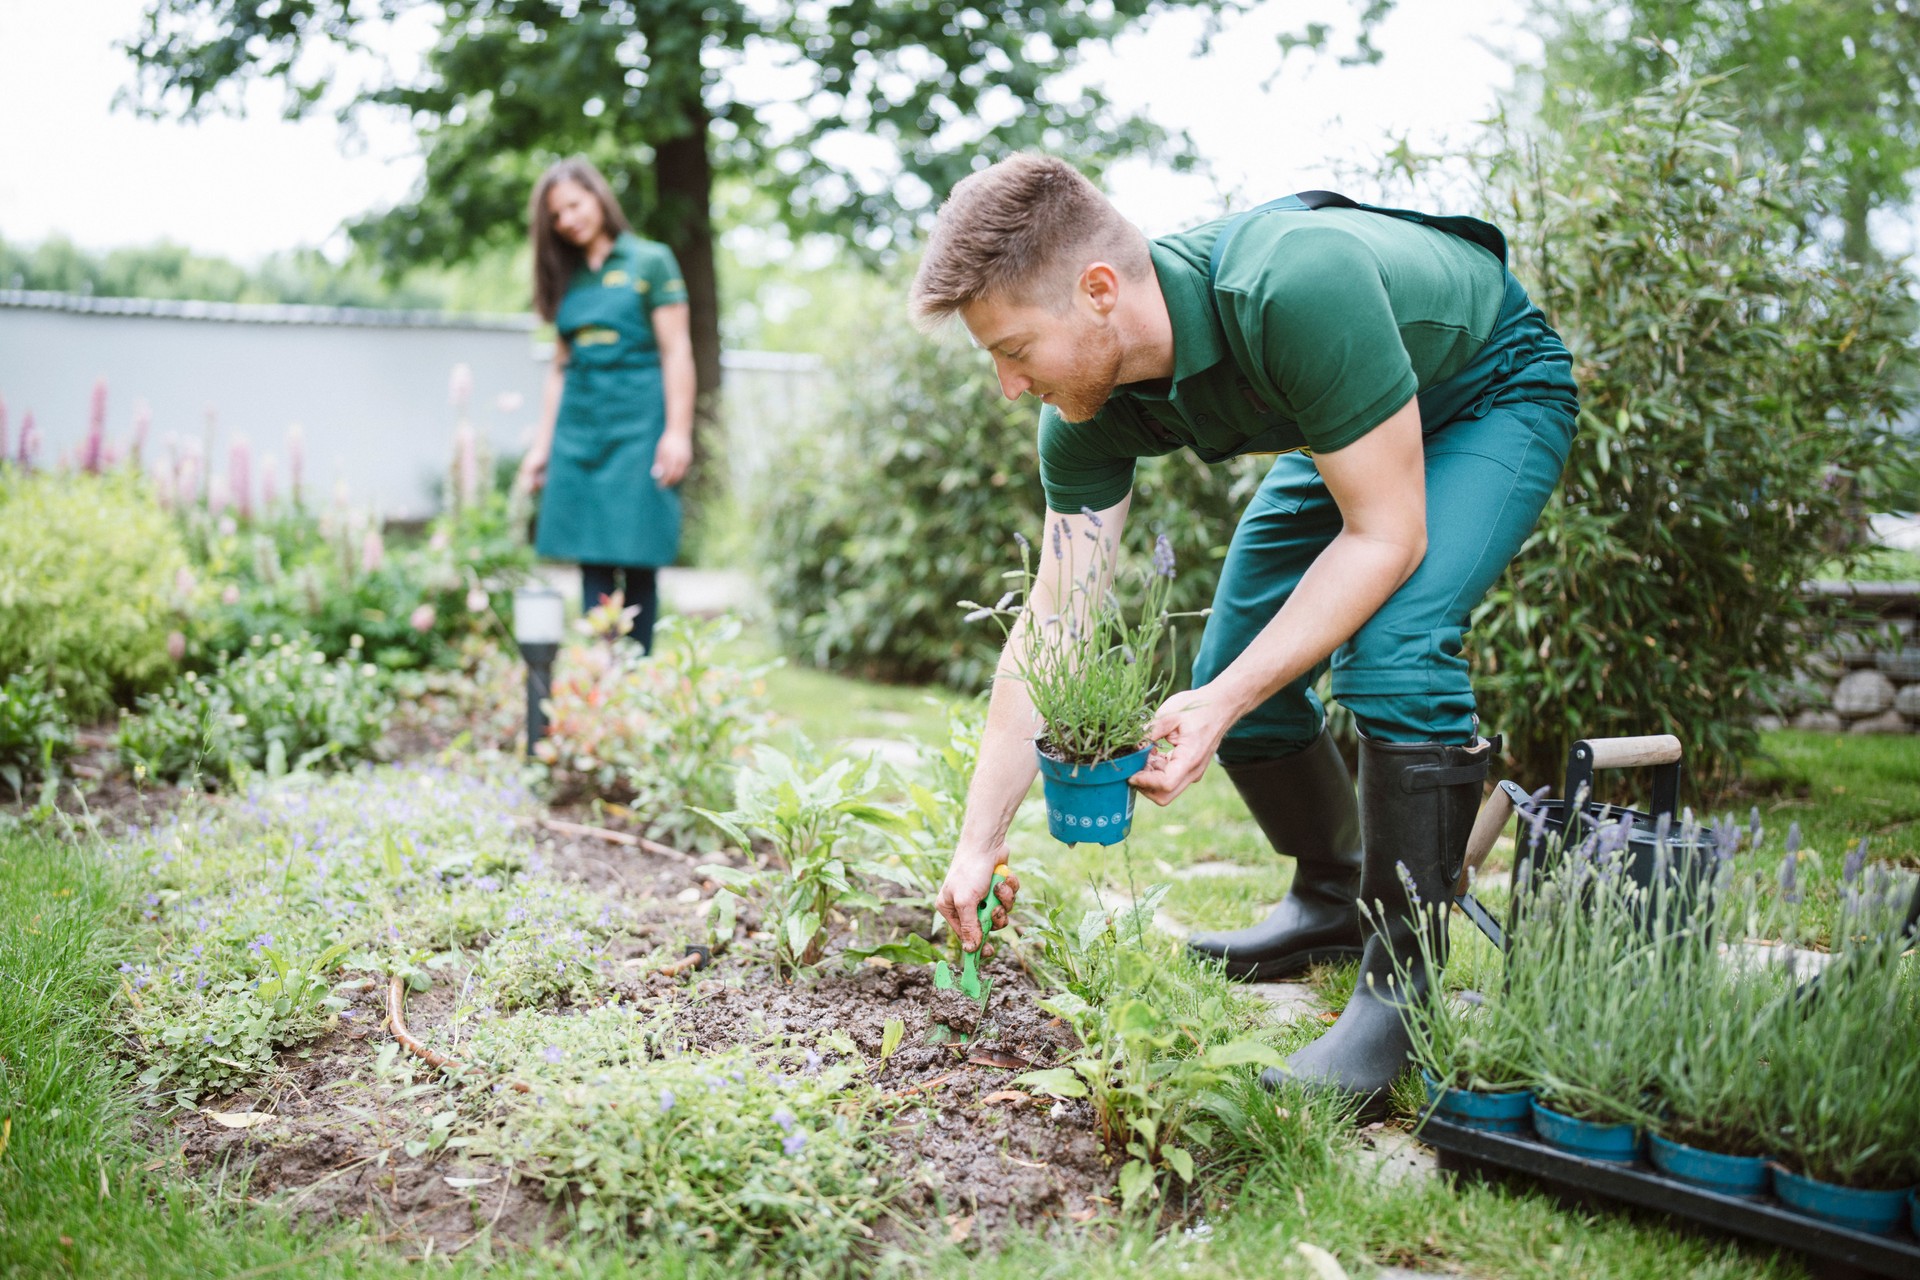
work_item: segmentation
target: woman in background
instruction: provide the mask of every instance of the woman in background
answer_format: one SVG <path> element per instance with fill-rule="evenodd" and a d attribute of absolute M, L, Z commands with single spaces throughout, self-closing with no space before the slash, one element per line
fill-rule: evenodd
<path fill-rule="evenodd" d="M 557 329 L 553 365 L 546 379 L 540 426 L 520 468 L 519 479 L 530 490 L 544 489 L 534 546 L 541 557 L 580 563 L 585 610 L 619 590 L 637 611 L 632 637 L 649 652 L 657 608 L 656 570 L 676 559 L 680 534 L 679 484 L 691 463 L 695 378 L 685 284 L 670 249 L 635 235 L 607 181 L 589 161 L 578 156 L 550 166 L 535 187 L 530 206 L 535 311 Z"/>

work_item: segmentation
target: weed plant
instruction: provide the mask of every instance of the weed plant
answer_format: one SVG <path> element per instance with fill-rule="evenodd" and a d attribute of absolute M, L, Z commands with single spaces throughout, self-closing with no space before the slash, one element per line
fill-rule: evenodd
<path fill-rule="evenodd" d="M 27 783 L 55 776 L 58 762 L 73 750 L 73 730 L 64 707 L 60 689 L 50 686 L 44 672 L 30 668 L 13 673 L 0 680 L 0 780 L 12 791 L 16 800 L 24 799 Z"/>
<path fill-rule="evenodd" d="M 373 754 L 392 706 L 382 690 L 377 669 L 370 662 L 330 661 L 304 637 L 287 639 L 256 636 L 238 656 L 222 660 L 211 673 L 184 675 L 165 691 L 140 699 L 138 714 L 123 717 L 118 742 L 123 761 L 141 777 L 215 785 L 243 783 L 250 772 L 263 771 L 270 777 L 311 769 L 343 767 Z"/>
<path fill-rule="evenodd" d="M 1234 1093 L 1251 1078 L 1247 1068 L 1280 1065 L 1282 1055 L 1260 1035 L 1235 1034 L 1246 1018 L 1232 995 L 1185 963 L 1164 955 L 1165 939 L 1148 940 L 1145 928 L 1167 887 L 1159 884 L 1124 911 L 1090 910 L 1070 929 L 1057 910 L 1035 929 L 1050 974 L 1066 988 L 1039 1003 L 1071 1025 L 1083 1048 L 1067 1065 L 1023 1073 L 1015 1082 L 1049 1097 L 1090 1100 L 1104 1140 L 1115 1154 L 1123 1209 L 1132 1212 L 1160 1196 L 1160 1170 L 1170 1170 L 1183 1185 L 1193 1183 L 1197 1161 L 1220 1137 L 1222 1124 L 1246 1126 L 1245 1101 Z"/>
<path fill-rule="evenodd" d="M 778 1271 L 832 1271 L 868 1253 L 871 1224 L 885 1214 L 893 1187 L 884 1156 L 864 1124 L 875 1099 L 858 1056 L 835 1064 L 793 1046 L 739 1049 L 704 1055 L 670 1053 L 632 1071 L 632 1043 L 649 1042 L 629 1011 L 626 1038 L 617 1034 L 622 1011 L 610 1010 L 595 1019 L 533 1017 L 490 1028 L 474 1049 L 513 1078 L 531 1082 L 531 1093 L 492 1092 L 495 1125 L 464 1144 L 472 1152 L 510 1160 L 546 1183 L 552 1195 L 571 1198 L 582 1232 L 627 1240 L 643 1258 L 686 1245 L 743 1267 L 756 1264 Z"/>
<path fill-rule="evenodd" d="M 1084 557 L 1065 519 L 1052 522 L 1038 572 L 1030 544 L 1020 538 L 1021 570 L 1006 575 L 1018 584 L 990 607 L 962 600 L 969 621 L 994 620 L 1011 642 L 1009 648 L 1015 677 L 1024 683 L 1042 727 L 1040 748 L 1065 763 L 1096 763 L 1129 754 L 1144 744 L 1146 726 L 1170 683 L 1170 657 L 1162 651 L 1172 636 L 1168 605 L 1175 574 L 1173 550 L 1164 535 L 1157 540 L 1151 567 L 1141 573 L 1138 610 L 1127 609 L 1112 588 L 1117 552 L 1112 538 L 1103 534 L 1092 511 L 1083 511 L 1096 525 L 1084 532 L 1094 546 Z M 1036 619 L 1029 610 L 1040 573 L 1054 583 L 1058 611 Z"/>
<path fill-rule="evenodd" d="M 876 891 L 882 882 L 924 892 L 927 887 L 889 846 L 911 830 L 903 814 L 873 798 L 880 779 L 871 761 L 839 760 L 823 767 L 803 742 L 799 759 L 764 745 L 756 750 L 753 765 L 737 774 L 734 808 L 725 813 L 697 810 L 744 850 L 751 852 L 756 835 L 772 846 L 765 860 L 746 868 L 707 864 L 698 870 L 723 886 L 709 902 L 713 933 L 723 939 L 731 936 L 738 902 L 744 898 L 760 915 L 764 927 L 774 935 L 776 966 L 790 974 L 816 965 L 825 953 L 831 914 L 878 913 L 886 904 Z"/>

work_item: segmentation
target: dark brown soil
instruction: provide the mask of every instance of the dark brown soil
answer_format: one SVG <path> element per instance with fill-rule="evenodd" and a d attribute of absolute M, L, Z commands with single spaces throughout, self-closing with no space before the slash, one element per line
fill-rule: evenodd
<path fill-rule="evenodd" d="M 1057 1065 L 1076 1043 L 1070 1030 L 1035 1003 L 1043 993 L 1009 950 L 982 965 L 991 983 L 986 1009 L 957 992 L 937 991 L 928 968 L 870 961 L 849 971 L 835 952 L 810 977 L 784 982 L 772 970 L 770 942 L 750 936 L 758 922 L 743 919 L 734 941 L 710 966 L 673 978 L 636 966 L 616 994 L 673 1017 L 686 1046 L 708 1052 L 782 1033 L 844 1032 L 867 1059 L 893 1119 L 880 1136 L 905 1191 L 884 1236 L 898 1238 L 917 1228 L 943 1239 L 989 1242 L 1008 1227 L 1089 1220 L 1103 1204 L 1113 1180 L 1090 1107 L 1031 1095 L 1011 1082 L 1022 1070 Z M 381 990 L 369 985 L 334 1030 L 302 1056 L 288 1053 L 275 1083 L 153 1124 L 152 1145 L 189 1173 L 244 1181 L 249 1198 L 275 1197 L 304 1217 L 345 1219 L 369 1217 L 406 1245 L 446 1253 L 481 1239 L 532 1244 L 564 1230 L 564 1213 L 533 1186 L 444 1150 L 408 1156 L 405 1142 L 422 1136 L 425 1118 L 448 1104 L 444 1096 L 396 1100 L 399 1087 L 376 1078 L 375 1054 L 389 1042 Z M 700 937 L 700 904 L 714 889 L 694 868 L 714 859 L 655 853 L 534 825 L 539 867 L 547 873 L 622 898 L 635 922 L 625 954 L 638 956 Z M 423 1039 L 446 1018 L 456 998 L 459 976 L 449 972 L 407 1002 L 407 1025 Z M 270 1112 L 274 1120 L 249 1128 L 225 1128 L 205 1113 Z M 881 1062 L 885 1025 L 897 1018 L 905 1028 L 897 1050 Z M 591 823 L 591 814 L 571 810 L 563 820 Z"/>

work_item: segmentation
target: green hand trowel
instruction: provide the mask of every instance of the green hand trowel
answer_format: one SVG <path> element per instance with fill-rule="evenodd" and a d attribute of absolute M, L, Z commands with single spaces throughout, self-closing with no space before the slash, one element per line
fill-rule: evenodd
<path fill-rule="evenodd" d="M 934 982 L 937 989 L 952 990 L 956 988 L 985 1007 L 991 984 L 990 979 L 983 979 L 979 972 L 979 951 L 962 952 L 962 968 L 957 984 L 950 966 L 945 960 L 936 961 L 934 967 Z M 985 936 L 990 929 L 996 889 L 1007 877 L 1007 866 L 1003 863 L 995 867 L 986 897 L 982 899 L 978 907 L 978 917 L 984 948 Z"/>

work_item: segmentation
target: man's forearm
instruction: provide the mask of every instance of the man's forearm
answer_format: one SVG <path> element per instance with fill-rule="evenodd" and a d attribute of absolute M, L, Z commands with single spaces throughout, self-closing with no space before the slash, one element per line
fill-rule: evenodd
<path fill-rule="evenodd" d="M 1236 720 L 1328 657 L 1338 646 L 1352 637 L 1417 569 L 1425 549 L 1394 540 L 1364 537 L 1348 531 L 1337 535 L 1315 560 L 1281 610 L 1267 623 L 1249 646 L 1208 687 L 1218 695 L 1231 698 Z"/>
<path fill-rule="evenodd" d="M 960 851 L 985 852 L 999 848 L 1037 771 L 1032 744 L 1035 730 L 1033 707 L 1024 682 L 1018 679 L 1012 658 L 1013 646 L 1021 641 L 1017 628 L 1000 658 L 958 842 Z"/>

